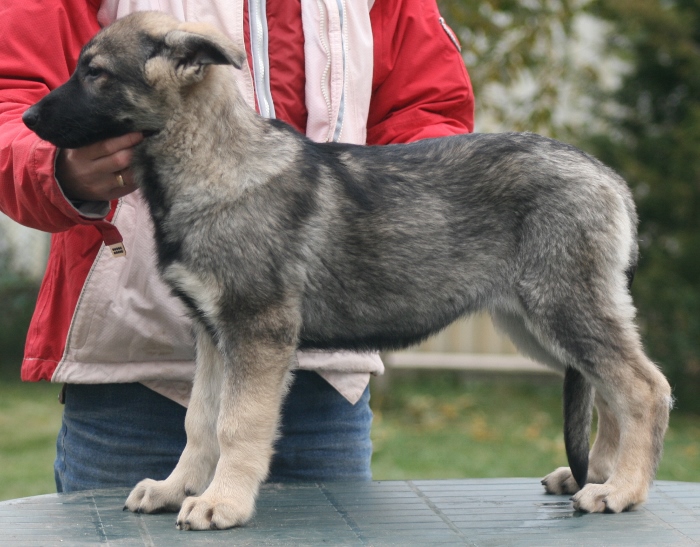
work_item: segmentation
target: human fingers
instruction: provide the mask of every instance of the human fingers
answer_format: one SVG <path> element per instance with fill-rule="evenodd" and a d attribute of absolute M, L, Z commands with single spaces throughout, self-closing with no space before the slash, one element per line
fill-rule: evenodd
<path fill-rule="evenodd" d="M 56 164 L 56 176 L 66 196 L 71 200 L 105 201 L 121 197 L 131 192 L 135 189 L 133 174 L 129 168 L 133 157 L 133 148 L 119 149 L 110 155 L 99 157 L 94 160 L 86 159 L 85 151 L 81 149 L 66 149 L 60 151 Z"/>
<path fill-rule="evenodd" d="M 109 173 L 115 173 L 130 168 L 134 153 L 132 148 L 128 148 L 126 149 L 121 149 L 109 155 L 100 157 L 84 165 L 85 169 L 98 176 Z"/>
<path fill-rule="evenodd" d="M 104 140 L 75 150 L 84 160 L 96 160 L 110 156 L 120 151 L 131 148 L 141 142 L 144 138 L 142 133 L 138 132 L 134 132 L 117 137 Z"/>

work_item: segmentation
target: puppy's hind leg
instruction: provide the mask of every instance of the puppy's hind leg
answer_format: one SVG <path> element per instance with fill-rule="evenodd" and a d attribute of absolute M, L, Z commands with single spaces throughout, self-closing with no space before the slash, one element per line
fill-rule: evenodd
<path fill-rule="evenodd" d="M 671 401 L 670 386 L 659 370 L 643 353 L 638 334 L 632 322 L 631 303 L 626 306 L 606 305 L 606 301 L 616 303 L 624 302 L 624 298 L 608 299 L 601 297 L 597 287 L 578 287 L 544 301 L 539 300 L 536 305 L 528 305 L 529 312 L 520 318 L 513 313 L 506 322 L 507 331 L 520 350 L 543 363 L 555 366 L 560 363 L 576 368 L 595 389 L 599 421 L 598 434 L 589 458 L 588 482 L 580 491 L 569 467 L 559 468 L 543 479 L 549 493 L 575 493 L 574 508 L 588 512 L 619 512 L 644 502 L 661 456 L 664 435 L 667 427 Z M 496 322 L 503 326 L 503 317 Z"/>
<path fill-rule="evenodd" d="M 600 406 L 604 429 L 598 433 L 603 436 L 593 452 L 598 481 L 607 478 L 603 484 L 589 484 L 572 498 L 576 509 L 588 512 L 617 512 L 630 509 L 646 500 L 649 487 L 655 476 L 662 453 L 664 436 L 667 428 L 672 398 L 669 383 L 638 347 L 623 352 L 613 361 L 601 360 L 597 370 L 605 370 L 596 383 L 596 390 L 602 400 Z M 616 449 L 616 456 L 611 454 Z"/>
<path fill-rule="evenodd" d="M 589 450 L 590 428 L 592 414 L 593 388 L 577 370 L 565 366 L 560 358 L 544 346 L 530 329 L 524 316 L 520 313 L 509 310 L 498 309 L 491 312 L 496 326 L 507 334 L 522 353 L 565 374 L 564 383 L 564 425 L 567 456 L 571 467 L 561 467 L 548 475 L 541 481 L 548 493 L 553 494 L 575 493 L 580 489 L 579 484 L 584 485 L 589 471 Z"/>
<path fill-rule="evenodd" d="M 203 326 L 195 324 L 197 341 L 196 346 L 196 370 L 192 393 L 185 421 L 187 443 L 177 465 L 168 478 L 162 481 L 146 479 L 137 484 L 126 501 L 125 508 L 135 512 L 151 513 L 165 511 L 178 511 L 186 497 L 197 495 L 204 491 L 211 480 L 219 455 L 216 428 L 222 382 L 224 374 L 222 358 L 212 339 Z"/>
<path fill-rule="evenodd" d="M 616 417 L 608 405 L 602 397 L 596 395 L 596 399 L 595 404 L 598 416 L 597 433 L 590 455 L 589 482 L 594 483 L 601 484 L 605 483 L 612 474 L 617 462 L 617 457 L 619 449 L 620 432 Z"/>
<path fill-rule="evenodd" d="M 611 459 L 615 460 L 614 467 L 604 484 L 586 484 L 573 498 L 575 508 L 587 512 L 620 512 L 645 501 L 661 456 L 664 435 L 668 424 L 671 399 L 670 386 L 659 370 L 643 353 L 639 336 L 632 321 L 633 311 L 629 295 L 620 281 L 616 294 L 609 293 L 610 278 L 580 275 L 578 286 L 560 286 L 561 291 L 551 291 L 546 299 L 532 299 L 525 303 L 529 320 L 543 342 L 562 354 L 564 362 L 580 371 L 594 387 L 604 406 L 603 417 L 609 408 L 619 428 L 619 443 L 616 457 L 607 456 L 596 463 L 601 467 L 595 471 L 604 475 Z M 614 449 L 614 423 L 604 417 L 604 436 L 595 455 Z"/>
<path fill-rule="evenodd" d="M 611 475 L 617 460 L 620 433 L 616 418 L 606 403 L 600 396 L 596 394 L 595 405 L 597 413 L 597 429 L 595 441 L 589 455 L 589 465 L 586 483 L 603 484 Z M 580 488 L 569 467 L 560 467 L 545 477 L 542 482 L 546 489 L 547 493 L 559 495 L 564 494 L 575 494 Z"/>

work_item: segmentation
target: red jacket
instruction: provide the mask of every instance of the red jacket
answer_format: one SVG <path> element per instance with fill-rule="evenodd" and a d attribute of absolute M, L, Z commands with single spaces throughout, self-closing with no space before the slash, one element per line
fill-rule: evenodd
<path fill-rule="evenodd" d="M 24 225 L 52 233 L 51 252 L 27 339 L 22 375 L 23 380 L 56 379 L 54 373 L 63 356 L 76 307 L 90 270 L 104 242 L 113 243 L 120 237 L 109 222 L 117 206 L 115 201 L 107 219 L 84 218 L 64 197 L 54 177 L 55 147 L 37 138 L 20 120 L 27 107 L 67 80 L 74 69 L 81 48 L 100 28 L 98 21 L 99 0 L 25 0 L 7 3 L 0 11 L 0 211 Z M 473 95 L 462 59 L 439 19 L 434 0 L 377 0 L 370 13 L 374 44 L 374 64 L 371 99 L 367 127 L 367 144 L 386 144 L 468 132 L 473 128 Z M 270 87 L 277 117 L 304 131 L 307 113 L 304 106 L 304 42 L 298 1 L 269 1 L 267 7 L 270 60 Z"/>

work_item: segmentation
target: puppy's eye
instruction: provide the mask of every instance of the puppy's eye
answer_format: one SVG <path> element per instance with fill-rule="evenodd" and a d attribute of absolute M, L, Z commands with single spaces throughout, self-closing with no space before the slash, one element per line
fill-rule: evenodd
<path fill-rule="evenodd" d="M 96 79 L 100 77 L 101 76 L 106 75 L 106 71 L 103 69 L 99 67 L 93 66 L 88 66 L 86 70 L 86 76 L 89 78 Z"/>

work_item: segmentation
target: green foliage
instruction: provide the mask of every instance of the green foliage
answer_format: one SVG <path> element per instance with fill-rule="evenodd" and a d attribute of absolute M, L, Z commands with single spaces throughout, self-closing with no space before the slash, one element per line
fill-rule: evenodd
<path fill-rule="evenodd" d="M 616 98 L 620 107 L 610 123 L 617 131 L 591 139 L 592 147 L 602 159 L 624 174 L 634 189 L 640 216 L 641 259 L 633 290 L 640 312 L 642 331 L 652 356 L 658 359 L 673 384 L 678 403 L 682 408 L 700 411 L 700 311 L 700 3 L 694 1 L 616 0 L 598 0 L 594 6 L 598 14 L 614 23 L 621 35 L 611 45 L 631 58 L 634 68 L 625 78 Z"/>
<path fill-rule="evenodd" d="M 0 250 L 0 372 L 7 376 L 18 376 L 27 331 L 38 293 L 38 283 L 13 265 L 11 253 L 6 250 Z"/>
<path fill-rule="evenodd" d="M 552 136 L 567 137 L 572 133 L 575 117 L 570 114 L 573 109 L 588 108 L 582 103 L 601 82 L 600 61 L 593 55 L 578 55 L 574 46 L 587 37 L 581 25 L 588 16 L 585 7 L 588 2 L 584 0 L 439 0 L 441 12 L 460 37 L 464 57 L 474 86 L 477 105 L 476 123 L 479 131 L 531 131 Z"/>

